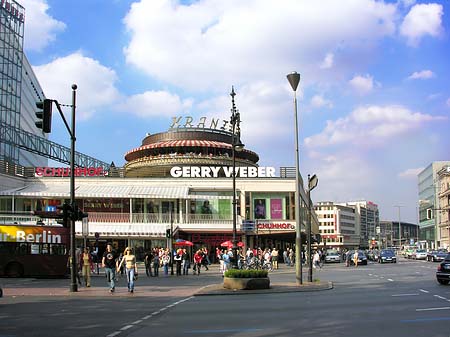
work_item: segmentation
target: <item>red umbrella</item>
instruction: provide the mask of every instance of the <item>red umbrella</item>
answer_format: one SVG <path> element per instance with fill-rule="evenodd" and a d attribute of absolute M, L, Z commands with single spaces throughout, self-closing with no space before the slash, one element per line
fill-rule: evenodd
<path fill-rule="evenodd" d="M 231 248 L 233 245 L 232 241 L 226 241 L 222 243 L 221 242 L 221 247 L 226 247 Z M 244 243 L 242 242 L 238 242 L 237 245 L 239 247 L 243 247 L 244 245 Z"/>
<path fill-rule="evenodd" d="M 185 240 L 178 240 L 173 244 L 176 246 L 192 246 L 194 245 L 191 241 Z"/>

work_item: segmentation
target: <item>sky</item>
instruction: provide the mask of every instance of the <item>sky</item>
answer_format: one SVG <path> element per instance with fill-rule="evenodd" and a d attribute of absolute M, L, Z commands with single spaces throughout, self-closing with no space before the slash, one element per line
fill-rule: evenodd
<path fill-rule="evenodd" d="M 399 205 L 401 221 L 417 223 L 418 173 L 434 161 L 450 160 L 450 86 L 449 1 L 301 0 L 196 0 L 19 0 L 26 12 L 24 48 L 47 98 L 57 99 L 60 104 L 71 104 L 72 83 L 77 83 L 77 151 L 118 166 L 125 165 L 124 153 L 140 145 L 146 134 L 167 131 L 174 116 L 185 116 L 230 119 L 231 87 L 236 91 L 235 103 L 241 114 L 242 141 L 248 149 L 260 154 L 259 166 L 295 166 L 295 134 L 294 93 L 285 76 L 295 70 L 302 75 L 296 97 L 298 105 L 300 170 L 303 178 L 316 173 L 320 182 L 312 194 L 313 201 L 371 201 L 379 206 L 381 220 L 398 220 Z M 54 115 L 50 140 L 69 146 L 69 138 L 60 118 Z"/>

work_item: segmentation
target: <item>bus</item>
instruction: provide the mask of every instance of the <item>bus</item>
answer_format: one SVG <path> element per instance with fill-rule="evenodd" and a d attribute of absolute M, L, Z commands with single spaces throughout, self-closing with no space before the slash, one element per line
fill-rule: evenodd
<path fill-rule="evenodd" d="M 69 229 L 62 226 L 42 225 L 4 224 L 0 226 L 0 276 L 15 277 L 65 277 L 68 273 L 68 257 L 70 237 Z"/>

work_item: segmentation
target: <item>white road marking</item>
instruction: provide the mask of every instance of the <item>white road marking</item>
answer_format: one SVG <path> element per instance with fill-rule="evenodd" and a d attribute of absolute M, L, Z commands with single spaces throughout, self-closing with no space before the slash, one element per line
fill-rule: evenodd
<path fill-rule="evenodd" d="M 418 290 L 424 293 L 429 293 L 429 291 L 422 289 L 420 289 Z"/>
<path fill-rule="evenodd" d="M 389 280 L 387 281 L 394 282 L 394 280 L 389 278 L 390 279 L 386 279 Z"/>
<path fill-rule="evenodd" d="M 410 293 L 408 294 L 395 294 L 390 296 L 395 297 L 410 296 L 417 296 L 420 294 L 416 293 Z"/>
<path fill-rule="evenodd" d="M 123 327 L 119 330 L 123 331 L 127 330 L 133 327 L 133 325 L 127 325 Z"/>
<path fill-rule="evenodd" d="M 142 322 L 142 320 L 138 320 L 132 323 L 130 324 L 134 325 L 138 324 Z"/>
<path fill-rule="evenodd" d="M 450 307 L 438 307 L 434 308 L 430 308 L 416 309 L 416 311 L 427 311 L 442 310 L 450 310 Z"/>
<path fill-rule="evenodd" d="M 439 295 L 434 295 L 434 297 L 445 300 L 446 300 L 448 299 Z"/>
<path fill-rule="evenodd" d="M 106 336 L 107 337 L 114 337 L 120 334 L 122 332 L 118 331 L 116 331 Z"/>

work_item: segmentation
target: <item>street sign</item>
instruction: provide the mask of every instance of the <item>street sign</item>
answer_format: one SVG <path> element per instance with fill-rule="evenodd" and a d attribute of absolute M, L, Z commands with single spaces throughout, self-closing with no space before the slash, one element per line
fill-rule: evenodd
<path fill-rule="evenodd" d="M 82 218 L 82 235 L 85 237 L 87 237 L 89 233 L 89 229 L 88 218 L 86 217 L 87 218 Z"/>

